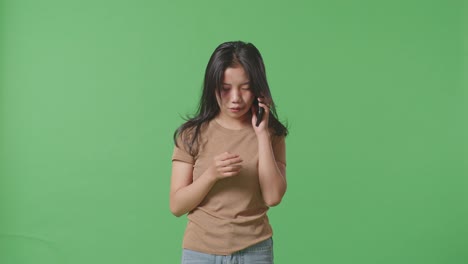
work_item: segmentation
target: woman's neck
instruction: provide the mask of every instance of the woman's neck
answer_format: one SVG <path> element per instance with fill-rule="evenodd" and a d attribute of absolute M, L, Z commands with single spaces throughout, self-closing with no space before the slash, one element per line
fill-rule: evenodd
<path fill-rule="evenodd" d="M 235 119 L 227 117 L 223 117 L 219 115 L 214 118 L 217 123 L 223 127 L 233 130 L 240 130 L 245 128 L 249 126 L 251 126 L 251 117 L 250 115 L 246 115 L 243 119 Z"/>

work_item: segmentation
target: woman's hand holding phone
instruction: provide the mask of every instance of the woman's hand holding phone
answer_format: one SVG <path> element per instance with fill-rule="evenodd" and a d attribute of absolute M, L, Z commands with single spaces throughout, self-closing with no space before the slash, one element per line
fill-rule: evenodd
<path fill-rule="evenodd" d="M 254 128 L 257 133 L 263 130 L 268 127 L 268 119 L 270 110 L 267 101 L 264 97 L 260 97 L 256 100 L 252 106 L 252 124 Z"/>

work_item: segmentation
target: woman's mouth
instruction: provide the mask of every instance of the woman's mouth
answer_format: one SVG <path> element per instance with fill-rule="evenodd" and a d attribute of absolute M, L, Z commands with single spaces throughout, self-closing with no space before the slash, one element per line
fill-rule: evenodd
<path fill-rule="evenodd" d="M 229 108 L 231 112 L 236 113 L 240 111 L 242 109 L 239 107 L 235 107 L 233 108 Z"/>

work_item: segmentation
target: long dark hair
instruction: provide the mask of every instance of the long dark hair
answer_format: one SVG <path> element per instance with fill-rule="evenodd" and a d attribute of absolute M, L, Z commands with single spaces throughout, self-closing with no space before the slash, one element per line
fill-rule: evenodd
<path fill-rule="evenodd" d="M 220 110 L 216 97 L 216 93 L 220 94 L 225 70 L 230 67 L 242 66 L 249 77 L 250 85 L 255 98 L 263 96 L 270 102 L 270 116 L 268 125 L 275 136 L 286 136 L 288 132 L 287 128 L 279 121 L 266 77 L 266 73 L 264 63 L 261 54 L 253 44 L 240 41 L 222 43 L 217 47 L 211 56 L 205 71 L 203 90 L 197 112 L 194 117 L 185 119 L 187 121 L 177 129 L 174 134 L 174 142 L 178 146 L 177 140 L 180 136 L 185 148 L 193 155 L 197 154 L 201 126 L 216 117 Z"/>

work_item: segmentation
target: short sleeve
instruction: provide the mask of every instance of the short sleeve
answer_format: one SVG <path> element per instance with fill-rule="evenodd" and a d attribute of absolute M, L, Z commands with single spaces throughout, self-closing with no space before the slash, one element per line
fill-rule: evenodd
<path fill-rule="evenodd" d="M 177 141 L 177 145 L 174 146 L 174 149 L 172 157 L 172 161 L 180 161 L 192 164 L 196 163 L 195 162 L 194 157 L 186 150 L 182 141 L 179 136 Z"/>
<path fill-rule="evenodd" d="M 286 151 L 285 140 L 285 136 L 273 136 L 272 141 L 272 146 L 275 158 L 275 160 L 280 162 L 286 165 Z"/>

